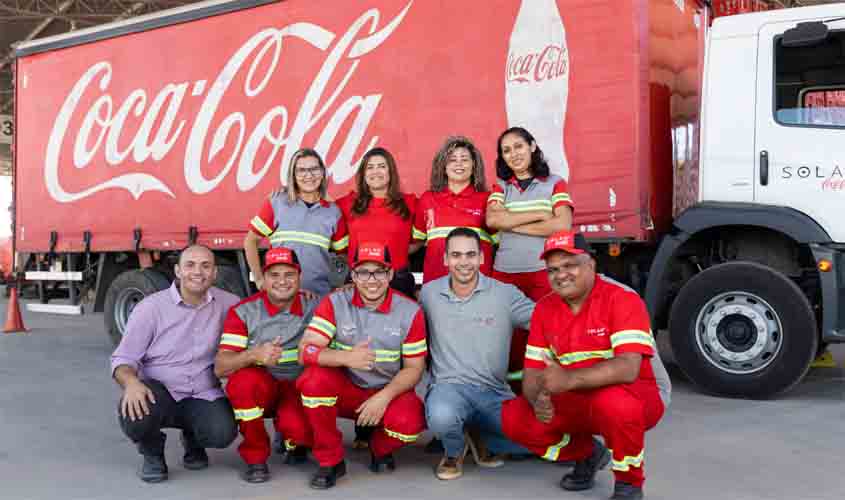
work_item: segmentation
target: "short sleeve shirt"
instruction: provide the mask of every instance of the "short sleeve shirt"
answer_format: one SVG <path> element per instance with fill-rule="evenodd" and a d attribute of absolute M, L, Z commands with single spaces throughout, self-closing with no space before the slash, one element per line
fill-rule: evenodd
<path fill-rule="evenodd" d="M 417 208 L 413 230 L 414 240 L 425 241 L 426 247 L 422 282 L 427 283 L 448 274 L 448 269 L 444 264 L 445 242 L 449 232 L 458 227 L 465 227 L 473 230 L 480 236 L 484 261 L 479 271 L 490 276 L 493 262 L 493 247 L 497 237 L 485 224 L 487 199 L 490 193 L 478 191 L 470 184 L 459 193 L 454 193 L 447 188 L 440 192 L 428 191 L 421 196 Z"/>
<path fill-rule="evenodd" d="M 282 354 L 276 366 L 267 366 L 268 371 L 277 379 L 295 379 L 302 371 L 298 361 L 298 344 L 317 304 L 317 300 L 307 300 L 301 295 L 297 295 L 287 310 L 278 307 L 271 303 L 264 290 L 245 299 L 230 309 L 225 320 L 219 346 L 220 350 L 239 352 L 273 340 L 278 336 L 281 340 Z"/>
<path fill-rule="evenodd" d="M 507 181 L 500 180 L 494 185 L 487 203 L 499 202 L 510 212 L 546 211 L 551 213 L 560 206 L 573 207 L 572 200 L 568 192 L 567 182 L 556 175 L 545 177 L 535 177 L 525 189 L 521 188 L 514 176 Z M 512 273 L 535 272 L 544 269 L 544 262 L 539 258 L 545 242 L 545 237 L 522 234 L 510 231 L 501 231 L 499 235 L 499 248 L 496 254 L 494 269 L 501 272 Z"/>
<path fill-rule="evenodd" d="M 322 200 L 309 206 L 301 198 L 290 204 L 285 193 L 280 193 L 265 201 L 259 212 L 250 222 L 249 229 L 255 233 L 269 239 L 271 246 L 276 247 L 283 246 L 295 251 L 302 267 L 302 288 L 324 296 L 331 290 L 330 280 L 331 266 L 329 251 L 341 252 L 346 250 L 349 241 L 346 225 L 339 208 L 333 203 Z"/>
<path fill-rule="evenodd" d="M 428 351 L 425 319 L 421 308 L 416 302 L 398 292 L 390 290 L 384 302 L 374 310 L 367 308 L 356 290 L 338 290 L 323 299 L 318 306 L 307 329 L 331 340 L 330 349 L 351 350 L 355 345 L 370 339 L 370 348 L 376 352 L 375 369 L 368 371 L 344 368 L 352 382 L 363 388 L 379 388 L 388 384 L 402 367 L 402 359 L 426 356 Z"/>
<path fill-rule="evenodd" d="M 355 191 L 336 201 L 343 214 L 349 233 L 349 252 L 350 258 L 355 255 L 358 245 L 363 242 L 381 242 L 389 248 L 393 269 L 400 270 L 408 267 L 408 259 L 409 247 L 412 241 L 413 223 L 418 199 L 412 194 L 402 194 L 410 212 L 409 218 L 404 219 L 396 212 L 387 206 L 384 199 L 376 198 L 371 199 L 367 211 L 361 215 L 352 214 L 352 207 L 357 196 Z"/>
<path fill-rule="evenodd" d="M 635 291 L 602 275 L 597 275 L 593 289 L 577 314 L 573 314 L 570 308 L 558 294 L 549 294 L 538 302 L 531 320 L 530 333 L 526 348 L 524 368 L 545 369 L 544 356 L 557 360 L 566 369 L 584 368 L 625 353 L 633 352 L 643 355 L 639 376 L 634 384 L 643 387 L 656 387 L 654 374 L 649 358 L 655 355 L 656 348 L 650 327 L 650 319 L 644 303 Z"/>

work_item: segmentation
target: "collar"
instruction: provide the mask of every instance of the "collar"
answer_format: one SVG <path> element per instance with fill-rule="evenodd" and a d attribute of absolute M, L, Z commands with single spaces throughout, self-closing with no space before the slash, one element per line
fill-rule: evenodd
<path fill-rule="evenodd" d="M 323 198 L 319 198 L 318 202 L 320 206 L 325 208 L 330 206 L 330 203 L 326 200 Z M 302 203 L 302 205 L 306 207 L 308 206 L 304 200 L 300 197 L 296 201 Z"/>
<path fill-rule="evenodd" d="M 463 189 L 459 193 L 454 193 L 449 189 L 448 184 L 442 192 L 448 196 L 455 197 L 469 197 L 477 192 L 472 182 Z"/>
<path fill-rule="evenodd" d="M 213 294 L 212 294 L 210 288 L 206 293 L 205 297 L 202 303 L 196 306 L 194 306 L 185 302 L 182 297 L 176 280 L 174 280 L 171 285 L 169 289 L 170 299 L 177 305 L 184 305 L 188 307 L 201 307 L 211 302 L 214 298 Z"/>
<path fill-rule="evenodd" d="M 471 294 L 466 298 L 458 298 L 455 294 L 450 285 L 450 275 L 447 275 L 439 279 L 441 281 L 440 286 L 440 294 L 445 296 L 454 301 L 467 300 L 477 294 L 486 290 L 490 287 L 490 278 L 479 272 L 479 277 L 475 288 Z"/>
<path fill-rule="evenodd" d="M 285 310 L 271 303 L 266 291 L 262 290 L 259 294 L 262 300 L 266 310 L 270 316 L 274 316 Z M 287 311 L 288 312 L 293 315 L 299 316 L 303 316 L 303 308 L 301 300 L 301 294 L 297 293 Z"/>
<path fill-rule="evenodd" d="M 536 182 L 545 182 L 548 177 L 546 176 L 543 177 L 539 176 L 534 176 L 529 186 L 534 184 Z M 508 180 L 509 183 L 521 189 L 519 183 L 519 181 L 514 174 Z"/>
<path fill-rule="evenodd" d="M 391 308 L 393 293 L 392 289 L 388 288 L 388 292 L 386 298 L 378 308 L 376 308 L 376 311 L 384 314 L 388 314 L 390 312 Z M 351 302 L 353 306 L 360 308 L 367 308 L 363 301 L 356 287 L 353 293 L 353 296 Z"/>

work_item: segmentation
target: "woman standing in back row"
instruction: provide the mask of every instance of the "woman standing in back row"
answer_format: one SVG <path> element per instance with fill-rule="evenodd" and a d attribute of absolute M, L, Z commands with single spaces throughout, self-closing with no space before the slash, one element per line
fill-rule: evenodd
<path fill-rule="evenodd" d="M 573 206 L 566 181 L 552 174 L 540 148 L 531 134 L 522 127 L 512 127 L 502 133 L 497 142 L 496 170 L 498 179 L 488 199 L 486 222 L 489 227 L 499 231 L 499 247 L 495 257 L 493 277 L 501 281 L 515 285 L 535 302 L 551 291 L 544 263 L 540 258 L 546 237 L 556 232 L 571 229 Z M 512 340 L 509 376 L 515 391 L 519 392 L 522 366 L 528 331 L 516 330 Z"/>
<path fill-rule="evenodd" d="M 482 243 L 483 261 L 479 270 L 490 277 L 493 263 L 492 251 L 494 240 L 485 221 L 486 206 L 489 194 L 487 190 L 482 155 L 467 137 L 455 136 L 447 139 L 434 158 L 431 171 L 430 190 L 421 195 L 414 223 L 414 239 L 425 242 L 426 248 L 423 273 L 424 284 L 448 274 L 448 270 L 444 263 L 445 239 L 451 230 L 457 227 L 467 227 L 479 234 Z"/>
<path fill-rule="evenodd" d="M 247 261 L 258 289 L 262 289 L 263 275 L 258 249 L 262 238 L 268 238 L 272 247 L 284 246 L 295 251 L 302 267 L 301 288 L 321 296 L 331 292 L 330 276 L 332 264 L 329 251 L 343 252 L 349 244 L 345 224 L 339 209 L 335 204 L 326 200 L 327 186 L 326 168 L 320 155 L 312 149 L 300 149 L 292 157 L 287 176 L 287 184 L 285 190 L 273 193 L 252 220 L 244 244 Z"/>
<path fill-rule="evenodd" d="M 412 228 L 417 202 L 415 195 L 402 193 L 400 189 L 400 181 L 395 159 L 391 153 L 382 147 L 370 149 L 363 157 L 356 175 L 356 190 L 337 200 L 337 205 L 343 213 L 349 233 L 349 258 L 354 259 L 359 242 L 382 242 L 387 246 L 394 270 L 394 278 L 389 286 L 413 298 L 415 290 L 414 278 L 408 270 L 408 256 L 421 248 L 422 243 L 412 241 Z"/>

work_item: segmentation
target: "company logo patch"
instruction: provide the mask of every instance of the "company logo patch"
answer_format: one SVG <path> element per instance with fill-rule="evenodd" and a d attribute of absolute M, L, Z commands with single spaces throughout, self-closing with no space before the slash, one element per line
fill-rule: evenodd
<path fill-rule="evenodd" d="M 595 328 L 588 328 L 586 332 L 588 334 L 586 335 L 602 337 L 607 335 L 607 328 L 605 327 L 599 327 Z"/>

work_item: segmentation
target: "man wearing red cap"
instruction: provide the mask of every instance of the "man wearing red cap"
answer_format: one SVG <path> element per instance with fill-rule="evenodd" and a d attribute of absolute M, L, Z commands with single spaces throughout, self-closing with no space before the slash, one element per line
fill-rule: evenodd
<path fill-rule="evenodd" d="M 595 272 L 596 263 L 583 236 L 561 231 L 548 237 L 542 254 L 553 292 L 538 302 L 532 316 L 524 366 L 524 395 L 504 403 L 502 415 L 504 433 L 511 439 L 546 459 L 556 461 L 576 460 L 575 470 L 562 478 L 560 485 L 565 490 L 584 490 L 593 487 L 595 473 L 611 461 L 616 481 L 612 499 L 642 499 L 644 443 L 645 432 L 657 424 L 668 402 L 668 385 L 655 381 L 655 373 L 668 382 L 656 351 L 645 304 L 635 291 Z M 594 433 L 603 436 L 606 446 L 593 438 Z"/>
<path fill-rule="evenodd" d="M 317 304 L 317 300 L 309 300 L 299 293 L 301 268 L 294 250 L 279 246 L 268 251 L 265 256 L 263 289 L 231 308 L 226 319 L 215 362 L 215 372 L 220 378 L 229 377 L 226 392 L 231 403 L 243 438 L 238 450 L 247 465 L 242 479 L 252 483 L 266 482 L 269 478 L 267 460 L 270 454 L 270 442 L 264 424 L 264 417 L 273 417 L 276 429 L 286 437 L 287 456 L 285 462 L 289 464 L 303 463 L 306 458 L 306 447 L 311 446 L 312 436 L 305 417 L 295 382 L 302 370 L 298 363 L 298 344 Z"/>
<path fill-rule="evenodd" d="M 321 466 L 310 483 L 314 489 L 330 489 L 346 471 L 341 433 L 338 429 L 336 420 L 338 416 L 356 420 L 357 425 L 375 427 L 370 439 L 371 471 L 378 473 L 396 469 L 392 453 L 403 445 L 414 442 L 425 427 L 423 404 L 413 390 L 423 373 L 427 351 L 425 320 L 421 309 L 414 300 L 390 289 L 389 284 L 393 276 L 389 254 L 384 244 L 362 242 L 356 250 L 351 273 L 355 288 L 337 291 L 324 298 L 316 310 L 300 345 L 300 362 L 307 368 L 297 382 L 306 415 L 313 431 L 313 454 Z"/>

